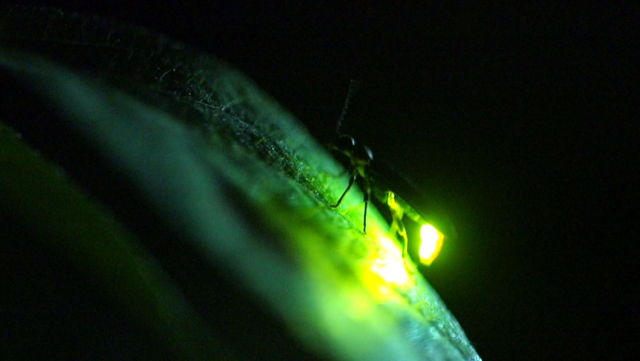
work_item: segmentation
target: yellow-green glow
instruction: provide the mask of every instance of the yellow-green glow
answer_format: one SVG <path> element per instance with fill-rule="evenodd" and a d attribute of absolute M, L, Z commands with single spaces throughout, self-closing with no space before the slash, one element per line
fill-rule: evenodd
<path fill-rule="evenodd" d="M 375 289 L 376 293 L 385 294 L 389 292 L 389 285 L 391 284 L 402 287 L 410 283 L 410 276 L 406 269 L 395 239 L 389 237 L 385 230 L 376 227 L 372 227 L 370 235 L 376 239 L 379 247 L 378 251 L 371 254 L 370 264 L 365 278 L 367 285 L 370 289 Z"/>
<path fill-rule="evenodd" d="M 388 283 L 392 283 L 400 285 L 404 285 L 409 281 L 409 277 L 406 269 L 404 265 L 400 260 L 392 259 L 384 259 L 380 258 L 374 260 L 371 266 L 371 271 L 372 271 L 383 279 Z"/>
<path fill-rule="evenodd" d="M 419 253 L 421 262 L 426 265 L 430 265 L 437 257 L 442 247 L 444 239 L 444 235 L 438 231 L 435 227 L 429 224 L 424 224 L 421 228 L 421 244 Z"/>

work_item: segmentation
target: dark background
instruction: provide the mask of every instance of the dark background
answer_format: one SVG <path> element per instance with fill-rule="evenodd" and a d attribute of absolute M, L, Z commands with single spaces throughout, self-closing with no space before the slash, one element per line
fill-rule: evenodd
<path fill-rule="evenodd" d="M 439 259 L 424 273 L 462 325 L 483 359 L 583 359 L 597 357 L 612 359 L 640 357 L 640 307 L 636 293 L 640 279 L 637 263 L 638 182 L 632 175 L 638 167 L 638 153 L 633 150 L 640 137 L 638 100 L 634 95 L 638 73 L 638 13 L 623 4 L 583 3 L 578 9 L 562 5 L 435 5 L 424 2 L 399 2 L 385 6 L 335 5 L 317 1 L 283 7 L 271 3 L 171 1 L 162 4 L 140 1 L 110 1 L 98 4 L 81 1 L 35 1 L 143 25 L 213 54 L 239 67 L 299 118 L 322 143 L 331 139 L 352 77 L 361 83 L 342 129 L 373 148 L 376 157 L 390 160 L 426 192 L 445 202 L 461 235 L 446 245 Z"/>

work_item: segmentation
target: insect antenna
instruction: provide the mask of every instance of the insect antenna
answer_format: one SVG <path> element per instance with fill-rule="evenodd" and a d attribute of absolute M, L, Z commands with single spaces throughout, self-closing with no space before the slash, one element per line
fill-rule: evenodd
<path fill-rule="evenodd" d="M 342 111 L 337 123 L 336 129 L 336 133 L 337 133 L 339 137 L 341 135 L 340 130 L 343 121 L 345 117 L 350 104 L 351 99 L 357 90 L 358 86 L 358 82 L 356 80 L 352 79 L 351 78 L 348 91 Z"/>

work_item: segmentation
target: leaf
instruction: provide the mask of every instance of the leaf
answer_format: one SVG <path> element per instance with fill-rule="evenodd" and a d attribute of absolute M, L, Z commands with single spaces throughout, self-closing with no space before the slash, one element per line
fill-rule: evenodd
<path fill-rule="evenodd" d="M 338 211 L 329 207 L 346 185 L 342 170 L 328 152 L 289 114 L 238 71 L 216 59 L 139 28 L 58 11 L 12 8 L 0 15 L 0 38 L 7 46 L 0 53 L 0 63 L 15 90 L 13 101 L 4 99 L 2 106 L 12 106 L 12 115 L 3 120 L 22 133 L 25 139 L 61 168 L 82 190 L 75 189 L 48 164 L 48 174 L 32 178 L 33 154 L 19 158 L 1 155 L 23 178 L 3 178 L 3 192 L 13 195 L 6 209 L 20 209 L 19 221 L 39 225 L 42 242 L 59 233 L 64 242 L 49 243 L 53 257 L 62 257 L 86 273 L 93 274 L 107 291 L 129 306 L 129 312 L 173 344 L 169 349 L 182 359 L 213 355 L 218 358 L 261 359 L 325 359 L 346 360 L 479 359 L 457 322 L 434 291 L 413 267 L 405 268 L 398 242 L 387 233 L 388 226 L 377 212 L 372 212 L 369 235 L 361 234 L 361 193 L 352 192 Z M 79 220 L 79 230 L 57 220 L 55 211 L 38 213 L 42 200 L 54 195 L 23 179 L 44 179 L 53 182 L 56 176 L 66 196 L 45 202 Z M 47 18 L 46 34 L 39 39 L 18 37 L 15 25 L 35 20 L 40 24 Z M 14 147 L 26 147 L 12 135 Z M 70 236 L 72 231 L 90 238 Z"/>

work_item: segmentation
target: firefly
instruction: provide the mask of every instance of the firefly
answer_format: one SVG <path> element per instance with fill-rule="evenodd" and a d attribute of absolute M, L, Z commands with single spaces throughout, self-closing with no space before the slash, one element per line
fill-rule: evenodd
<path fill-rule="evenodd" d="M 328 146 L 330 150 L 340 153 L 347 159 L 351 170 L 348 186 L 338 200 L 332 207 L 338 207 L 357 179 L 361 179 L 364 187 L 364 208 L 363 231 L 366 235 L 367 227 L 367 212 L 372 193 L 381 202 L 388 206 L 391 214 L 391 232 L 398 235 L 403 243 L 403 259 L 408 260 L 408 249 L 409 241 L 403 220 L 405 216 L 417 223 L 421 227 L 420 234 L 421 239 L 419 255 L 421 264 L 431 265 L 441 251 L 445 237 L 455 237 L 455 229 L 451 225 L 444 222 L 433 211 L 429 210 L 422 194 L 406 179 L 385 162 L 375 161 L 371 149 L 356 142 L 353 137 L 340 133 L 341 124 L 354 88 L 353 80 L 342 113 L 339 119 L 337 128 L 338 138 Z M 447 228 L 445 233 L 439 228 Z"/>

